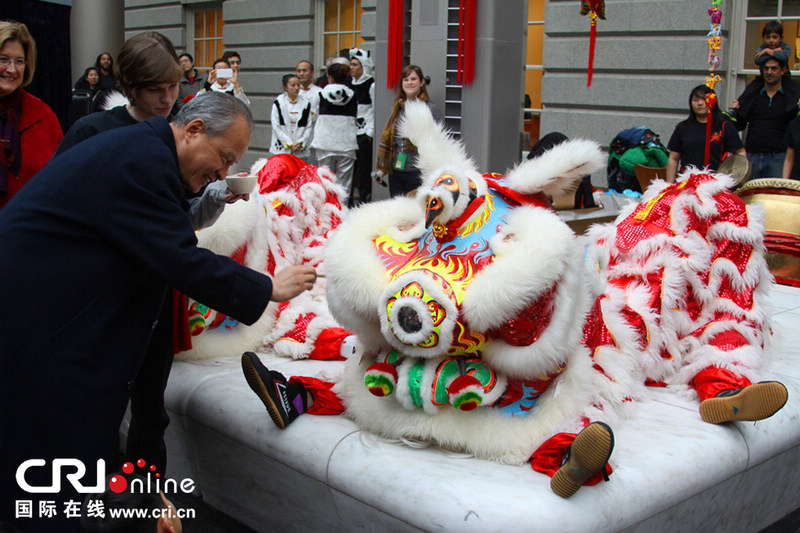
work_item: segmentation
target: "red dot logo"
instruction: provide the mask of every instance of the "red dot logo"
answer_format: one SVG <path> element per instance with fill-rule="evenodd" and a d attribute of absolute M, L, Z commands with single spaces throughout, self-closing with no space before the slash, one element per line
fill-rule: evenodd
<path fill-rule="evenodd" d="M 139 468 L 144 468 L 146 464 L 145 460 L 140 458 L 136 463 Z"/>
<path fill-rule="evenodd" d="M 156 469 L 156 465 L 151 465 L 150 468 L 151 471 L 155 472 Z"/>
<path fill-rule="evenodd" d="M 115 475 L 110 478 L 109 483 L 109 489 L 116 493 L 121 493 L 126 489 L 128 484 L 126 479 L 122 476 Z"/>
<path fill-rule="evenodd" d="M 129 462 L 127 462 L 122 465 L 122 471 L 126 474 L 130 474 L 133 472 L 134 468 L 133 464 Z"/>

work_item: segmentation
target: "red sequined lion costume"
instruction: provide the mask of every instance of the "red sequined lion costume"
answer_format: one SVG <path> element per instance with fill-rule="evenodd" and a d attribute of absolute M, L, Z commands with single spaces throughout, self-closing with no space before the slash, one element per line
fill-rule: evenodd
<path fill-rule="evenodd" d="M 199 245 L 220 254 L 227 255 L 244 265 L 271 276 L 288 265 L 309 265 L 322 272 L 325 244 L 346 213 L 342 203 L 346 193 L 335 181 L 335 175 L 327 169 L 311 165 L 292 155 L 282 154 L 255 162 L 250 173 L 258 177 L 258 188 L 252 192 L 249 201 L 229 205 L 215 224 L 198 232 Z M 192 349 L 177 356 L 179 360 L 194 360 L 225 356 L 237 356 L 246 350 L 257 350 L 268 347 L 280 355 L 300 359 L 341 359 L 343 352 L 350 352 L 346 340 L 352 334 L 338 326 L 330 315 L 326 304 L 324 280 L 319 280 L 312 289 L 289 301 L 278 303 L 271 302 L 260 319 L 253 325 L 247 326 L 198 302 L 189 301 L 189 322 L 192 338 Z"/>

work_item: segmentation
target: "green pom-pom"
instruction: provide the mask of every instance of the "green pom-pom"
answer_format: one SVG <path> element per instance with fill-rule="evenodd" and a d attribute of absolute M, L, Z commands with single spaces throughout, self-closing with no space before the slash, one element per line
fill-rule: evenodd
<path fill-rule="evenodd" d="M 474 377 L 470 375 L 463 375 L 455 379 L 448 388 L 448 393 L 450 404 L 457 409 L 463 411 L 470 411 L 475 409 L 482 404 L 483 396 L 483 387 L 479 381 Z"/>
<path fill-rule="evenodd" d="M 481 395 L 473 391 L 467 391 L 467 392 L 457 396 L 451 400 L 451 404 L 457 409 L 463 411 L 470 411 L 479 407 L 482 403 L 482 399 Z"/>
<path fill-rule="evenodd" d="M 370 393 L 376 396 L 382 397 L 390 395 L 393 393 L 397 384 L 397 371 L 391 364 L 385 363 L 375 363 L 368 368 L 364 377 L 365 384 Z"/>
<path fill-rule="evenodd" d="M 205 320 L 203 316 L 198 314 L 194 314 L 189 317 L 189 327 L 191 336 L 196 336 L 201 334 L 204 330 L 206 326 Z"/>

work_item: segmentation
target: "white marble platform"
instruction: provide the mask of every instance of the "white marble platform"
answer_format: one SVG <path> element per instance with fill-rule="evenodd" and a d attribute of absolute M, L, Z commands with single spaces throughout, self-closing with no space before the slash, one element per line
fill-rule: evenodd
<path fill-rule="evenodd" d="M 800 289 L 776 285 L 772 295 L 776 354 L 766 375 L 783 382 L 789 390 L 789 402 L 778 414 L 762 422 L 713 425 L 701 421 L 695 402 L 684 401 L 667 390 L 655 390 L 655 399 L 642 405 L 640 418 L 614 426 L 616 446 L 610 461 L 615 471 L 608 483 L 583 488 L 567 501 L 549 491 L 549 478 L 526 467 L 508 466 L 448 453 L 436 448 L 419 449 L 378 439 L 341 416 L 303 416 L 283 431 L 274 426 L 258 398 L 249 390 L 237 359 L 220 359 L 197 363 L 175 363 L 167 391 L 167 403 L 172 422 L 168 430 L 169 478 L 192 477 L 205 501 L 258 531 L 526 531 L 549 532 L 594 531 L 701 531 L 752 532 L 764 528 L 800 506 Z M 286 360 L 265 354 L 266 365 L 289 375 L 334 375 L 342 363 Z"/>

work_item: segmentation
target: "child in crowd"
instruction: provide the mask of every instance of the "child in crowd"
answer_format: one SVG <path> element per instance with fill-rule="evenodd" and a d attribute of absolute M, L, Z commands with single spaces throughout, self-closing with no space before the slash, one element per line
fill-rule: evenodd
<path fill-rule="evenodd" d="M 760 71 L 768 59 L 775 59 L 782 66 L 786 67 L 782 80 L 783 85 L 794 83 L 790 80 L 790 65 L 789 60 L 792 54 L 790 46 L 782 40 L 783 36 L 783 27 L 779 21 L 771 21 L 766 23 L 762 31 L 762 36 L 764 40 L 757 50 L 754 60 Z M 763 76 L 759 75 L 747 85 L 742 93 L 730 106 L 723 114 L 725 118 L 736 122 L 740 112 L 738 110 L 744 101 L 748 101 L 761 91 L 764 82 Z"/>
<path fill-rule="evenodd" d="M 312 103 L 300 94 L 300 80 L 296 74 L 288 74 L 282 77 L 282 86 L 285 92 L 277 97 L 274 102 L 271 115 L 272 135 L 270 150 L 273 154 L 284 153 L 292 154 L 306 161 L 309 155 L 309 146 L 312 133 Z"/>
<path fill-rule="evenodd" d="M 782 24 L 778 21 L 771 21 L 766 23 L 762 31 L 763 42 L 756 52 L 754 59 L 755 64 L 760 67 L 771 57 L 778 59 L 780 63 L 789 66 L 789 60 L 791 56 L 791 49 L 789 45 L 783 41 L 783 29 Z M 787 76 L 789 75 L 789 71 L 787 67 Z"/>

